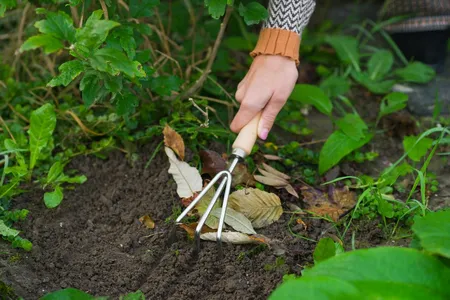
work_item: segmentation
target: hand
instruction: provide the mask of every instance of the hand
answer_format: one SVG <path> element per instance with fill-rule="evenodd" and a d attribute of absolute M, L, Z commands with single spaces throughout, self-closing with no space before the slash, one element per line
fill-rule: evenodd
<path fill-rule="evenodd" d="M 260 55 L 255 58 L 248 72 L 244 78 L 239 84 L 235 96 L 237 101 L 241 104 L 238 112 L 230 125 L 232 131 L 237 133 L 261 110 L 262 114 L 258 130 L 258 135 L 260 139 L 265 140 L 273 125 L 277 115 L 285 104 L 294 87 L 298 77 L 298 71 L 295 62 L 289 58 L 277 55 Z"/>

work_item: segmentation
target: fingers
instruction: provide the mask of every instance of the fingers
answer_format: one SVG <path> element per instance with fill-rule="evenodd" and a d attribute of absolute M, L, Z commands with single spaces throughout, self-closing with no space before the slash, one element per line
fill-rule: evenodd
<path fill-rule="evenodd" d="M 259 123 L 258 133 L 259 139 L 266 140 L 269 133 L 272 128 L 278 114 L 280 112 L 287 100 L 287 98 L 282 95 L 278 94 L 274 94 L 262 112 L 261 119 Z"/>

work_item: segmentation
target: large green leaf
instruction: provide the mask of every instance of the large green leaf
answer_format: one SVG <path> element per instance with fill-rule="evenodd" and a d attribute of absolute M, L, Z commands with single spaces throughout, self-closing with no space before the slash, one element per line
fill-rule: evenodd
<path fill-rule="evenodd" d="M 284 283 L 272 293 L 269 299 L 275 300 L 282 299 L 403 299 L 450 299 L 450 270 L 446 264 L 435 257 L 413 249 L 387 247 L 371 248 L 348 252 L 328 259 L 303 272 L 303 277 L 289 280 Z"/>
<path fill-rule="evenodd" d="M 347 93 L 350 88 L 350 86 L 349 81 L 345 78 L 340 76 L 332 75 L 323 80 L 320 84 L 320 88 L 324 91 L 327 96 L 331 98 L 334 97 Z"/>
<path fill-rule="evenodd" d="M 360 72 L 359 62 L 360 56 L 359 51 L 358 40 L 353 37 L 345 35 L 334 35 L 325 37 L 325 42 L 329 43 L 335 50 L 339 59 L 345 63 L 350 64 L 354 67 L 356 71 Z"/>
<path fill-rule="evenodd" d="M 332 111 L 333 107 L 332 103 L 328 96 L 318 87 L 313 85 L 305 84 L 296 84 L 290 96 L 290 99 L 306 104 L 312 105 L 321 112 L 326 115 L 330 116 Z"/>
<path fill-rule="evenodd" d="M 101 88 L 101 86 L 99 83 L 99 78 L 97 73 L 95 72 L 86 72 L 80 82 L 80 89 L 82 92 L 82 98 L 85 105 L 85 106 L 89 106 L 93 104 L 95 101 L 99 99 L 99 92 Z"/>
<path fill-rule="evenodd" d="M 0 17 L 4 17 L 4 15 L 7 9 L 15 8 L 17 5 L 17 0 L 0 0 Z"/>
<path fill-rule="evenodd" d="M 100 20 L 103 14 L 103 10 L 95 10 L 87 20 L 85 25 L 81 28 L 77 30 L 76 35 L 76 39 L 77 43 L 84 47 L 88 49 L 97 49 L 106 39 L 110 31 L 114 28 L 121 25 L 119 23 L 114 21 L 106 20 Z"/>
<path fill-rule="evenodd" d="M 75 29 L 73 25 L 73 20 L 69 15 L 62 11 L 54 12 L 50 12 L 44 9 L 38 9 L 36 13 L 45 14 L 47 19 L 38 21 L 34 25 L 41 33 L 50 35 L 61 41 L 67 41 L 71 43 L 75 43 Z"/>
<path fill-rule="evenodd" d="M 206 7 L 207 5 L 209 14 L 215 19 L 218 19 L 225 14 L 226 4 L 227 6 L 227 0 L 205 0 L 205 5 Z"/>
<path fill-rule="evenodd" d="M 133 78 L 136 77 L 145 77 L 146 75 L 140 63 L 136 61 L 132 61 L 122 52 L 116 49 L 110 48 L 102 48 L 95 51 L 92 56 L 89 60 L 92 67 L 97 70 L 108 73 L 111 75 L 116 76 L 123 73 Z"/>
<path fill-rule="evenodd" d="M 128 92 L 121 95 L 117 95 L 116 100 L 116 111 L 119 116 L 126 115 L 128 115 L 134 112 L 139 103 L 138 99 L 135 94 L 129 93 Z"/>
<path fill-rule="evenodd" d="M 45 205 L 49 208 L 54 208 L 58 206 L 61 202 L 63 199 L 63 190 L 59 185 L 57 186 L 56 186 L 54 191 L 50 192 L 46 192 L 44 195 L 44 201 Z"/>
<path fill-rule="evenodd" d="M 408 153 L 408 157 L 414 161 L 419 162 L 421 159 L 427 152 L 432 146 L 433 142 L 433 140 L 429 138 L 425 137 L 421 138 L 418 142 L 419 136 L 405 136 L 403 141 L 403 145 L 406 153 L 407 151 Z"/>
<path fill-rule="evenodd" d="M 321 150 L 319 157 L 319 173 L 322 174 L 337 164 L 340 160 L 353 151 L 361 147 L 367 143 L 371 140 L 373 136 L 372 134 L 368 134 L 362 139 L 356 140 L 348 136 L 343 132 L 341 130 L 337 130 L 330 135 Z"/>
<path fill-rule="evenodd" d="M 371 80 L 379 80 L 383 78 L 391 69 L 394 61 L 394 58 L 391 52 L 387 50 L 379 50 L 372 55 L 367 64 L 369 76 Z"/>
<path fill-rule="evenodd" d="M 360 140 L 364 138 L 365 136 L 365 132 L 368 128 L 365 122 L 361 119 L 359 115 L 355 114 L 346 114 L 344 117 L 336 121 L 336 124 L 340 129 L 345 134 L 352 139 L 356 140 Z"/>
<path fill-rule="evenodd" d="M 405 67 L 401 69 L 396 69 L 395 74 L 402 78 L 404 81 L 416 83 L 426 83 L 430 81 L 434 78 L 436 74 L 434 69 L 420 62 L 414 62 L 409 64 Z"/>
<path fill-rule="evenodd" d="M 51 87 L 57 86 L 60 85 L 66 86 L 69 84 L 79 75 L 85 70 L 85 67 L 81 61 L 76 59 L 77 60 L 73 60 L 66 62 L 59 66 L 58 70 L 60 71 L 60 74 L 51 80 L 47 85 Z"/>
<path fill-rule="evenodd" d="M 388 80 L 376 81 L 371 79 L 369 74 L 368 73 L 360 72 L 352 72 L 351 75 L 353 79 L 359 83 L 364 86 L 370 91 L 373 93 L 378 94 L 385 94 L 390 92 L 395 82 L 394 80 Z"/>
<path fill-rule="evenodd" d="M 239 6 L 239 14 L 243 17 L 246 24 L 248 25 L 252 25 L 257 24 L 264 20 L 268 17 L 268 13 L 265 7 L 259 3 L 255 2 L 251 2 L 245 5 L 241 2 Z"/>
<path fill-rule="evenodd" d="M 21 45 L 20 50 L 21 52 L 31 50 L 42 47 L 44 48 L 44 53 L 49 54 L 55 52 L 63 48 L 65 46 L 59 40 L 54 37 L 50 35 L 44 34 L 39 35 L 33 36 L 29 38 Z"/>
<path fill-rule="evenodd" d="M 36 110 L 32 112 L 30 120 L 30 127 L 28 131 L 29 136 L 30 140 L 29 142 L 30 156 L 30 170 L 33 169 L 42 151 L 48 144 L 51 138 L 56 125 L 56 117 L 53 106 L 49 103 L 47 103 L 42 106 Z"/>
<path fill-rule="evenodd" d="M 449 258 L 450 258 L 450 209 L 430 213 L 424 217 L 420 217 L 415 219 L 412 229 L 420 241 L 421 246 L 427 251 L 433 253 Z"/>

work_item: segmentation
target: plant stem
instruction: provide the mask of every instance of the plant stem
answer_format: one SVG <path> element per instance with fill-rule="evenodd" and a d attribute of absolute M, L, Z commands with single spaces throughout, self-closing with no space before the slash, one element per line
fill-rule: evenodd
<path fill-rule="evenodd" d="M 223 20 L 220 26 L 220 29 L 216 39 L 210 56 L 205 69 L 197 81 L 186 91 L 179 97 L 182 99 L 188 98 L 194 94 L 202 87 L 208 76 L 211 71 L 211 69 L 217 55 L 218 49 L 221 43 L 224 36 L 225 30 L 233 10 L 232 6 L 228 6 Z"/>

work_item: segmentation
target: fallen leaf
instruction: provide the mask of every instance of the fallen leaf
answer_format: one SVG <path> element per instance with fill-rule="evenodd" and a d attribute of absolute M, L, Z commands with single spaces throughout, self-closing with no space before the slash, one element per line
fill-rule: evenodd
<path fill-rule="evenodd" d="M 336 222 L 339 220 L 340 216 L 354 207 L 357 201 L 355 193 L 350 191 L 347 186 L 340 188 L 336 188 L 332 185 L 328 185 L 328 192 L 323 192 L 317 189 L 305 186 L 301 188 L 301 192 L 303 199 L 309 206 L 307 210 L 321 216 L 327 216 Z"/>
<path fill-rule="evenodd" d="M 282 179 L 289 180 L 290 178 L 291 177 L 283 173 L 268 165 L 269 164 L 262 163 L 264 169 L 270 173 L 271 173 L 277 177 L 284 178 Z"/>
<path fill-rule="evenodd" d="M 280 157 L 275 155 L 266 154 L 265 156 L 264 154 L 264 158 L 266 158 L 268 160 L 276 161 L 280 161 L 284 159 Z"/>
<path fill-rule="evenodd" d="M 256 234 L 255 230 L 254 230 L 250 220 L 241 213 L 236 211 L 231 208 L 227 207 L 225 218 L 224 222 L 235 230 L 243 233 L 250 234 Z M 218 208 L 213 210 L 212 209 L 211 215 L 214 215 L 219 221 L 222 209 L 223 208 Z"/>
<path fill-rule="evenodd" d="M 255 186 L 255 180 L 251 174 L 250 174 L 246 165 L 241 163 L 238 163 L 232 173 L 232 187 L 239 185 L 251 186 Z"/>
<path fill-rule="evenodd" d="M 155 227 L 155 223 L 151 218 L 150 216 L 146 215 L 141 217 L 140 216 L 139 220 L 141 223 L 142 224 L 146 226 L 146 227 L 150 229 L 154 229 Z"/>
<path fill-rule="evenodd" d="M 284 187 L 289 184 L 288 182 L 281 178 L 274 177 L 270 177 L 258 175 L 254 175 L 254 177 L 257 181 L 266 185 L 277 187 Z"/>
<path fill-rule="evenodd" d="M 197 221 L 196 223 L 186 224 L 180 224 L 179 226 L 185 230 L 190 238 L 194 238 L 196 228 L 198 225 Z M 217 231 L 211 228 L 206 225 L 204 225 L 201 230 L 201 234 L 204 233 L 215 232 Z"/>
<path fill-rule="evenodd" d="M 229 207 L 243 214 L 251 221 L 254 228 L 260 228 L 271 224 L 279 219 L 283 212 L 283 211 L 279 197 L 275 194 L 252 188 L 248 188 L 239 190 L 232 193 L 229 198 Z"/>
<path fill-rule="evenodd" d="M 197 192 L 195 192 L 192 196 L 184 198 L 181 199 L 181 202 L 184 207 L 185 207 L 189 206 L 192 201 L 197 197 L 199 193 Z"/>
<path fill-rule="evenodd" d="M 179 156 L 181 160 L 184 160 L 185 154 L 185 147 L 184 142 L 180 134 L 179 134 L 174 130 L 167 124 L 166 124 L 164 130 L 163 128 L 164 142 L 165 146 L 170 148 Z"/>
<path fill-rule="evenodd" d="M 299 198 L 299 195 L 298 194 L 293 187 L 289 184 L 286 186 L 285 187 L 286 191 L 290 194 L 296 197 L 297 198 Z"/>
<path fill-rule="evenodd" d="M 168 172 L 172 175 L 177 185 L 177 193 L 180 198 L 188 198 L 194 195 L 194 193 L 202 190 L 202 178 L 200 174 L 197 169 L 182 161 L 179 161 L 171 148 L 165 146 L 165 151 L 169 159 L 170 165 Z"/>
<path fill-rule="evenodd" d="M 256 244 L 267 243 L 264 239 L 256 237 L 253 237 L 243 233 L 239 232 L 223 232 L 222 235 L 222 241 L 226 243 L 239 244 Z M 217 239 L 217 234 L 215 233 L 209 232 L 211 233 L 205 233 L 200 235 L 201 240 L 214 241 L 214 243 Z"/>
<path fill-rule="evenodd" d="M 300 218 L 296 220 L 296 223 L 302 225 L 303 225 L 305 231 L 306 229 L 307 231 L 307 227 L 308 227 L 304 221 Z"/>
<path fill-rule="evenodd" d="M 203 174 L 207 174 L 213 177 L 218 173 L 226 169 L 226 160 L 222 158 L 222 156 L 218 153 L 214 151 L 207 150 L 203 150 L 199 152 L 199 153 L 202 163 L 202 169 L 201 173 Z"/>
<path fill-rule="evenodd" d="M 195 208 L 199 216 L 203 216 L 213 197 L 216 191 L 215 190 L 214 186 L 212 186 L 205 194 L 197 204 Z M 216 229 L 218 228 L 219 219 L 211 213 L 206 220 L 205 224 L 211 228 Z M 213 210 L 221 207 L 221 199 L 219 198 L 213 207 Z"/>

